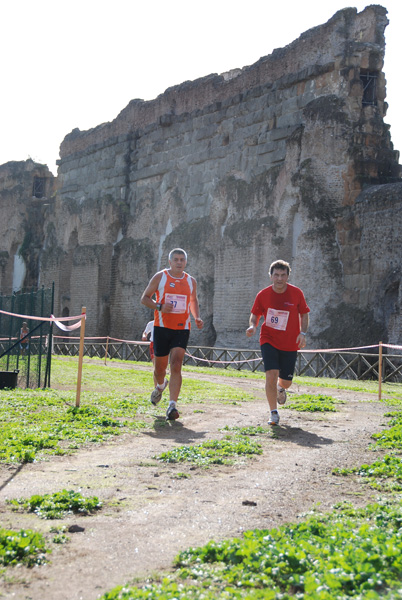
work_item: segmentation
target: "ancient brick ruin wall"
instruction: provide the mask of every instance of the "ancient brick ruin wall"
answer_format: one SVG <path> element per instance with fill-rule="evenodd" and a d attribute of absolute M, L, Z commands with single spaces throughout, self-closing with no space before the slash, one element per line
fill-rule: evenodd
<path fill-rule="evenodd" d="M 19 290 L 21 285 L 26 288 L 37 287 L 40 277 L 40 255 L 43 248 L 45 235 L 44 228 L 44 216 L 49 205 L 53 201 L 56 187 L 54 177 L 47 167 L 29 159 L 25 161 L 11 161 L 0 166 L 0 293 L 9 294 L 13 291 L 13 283 Z"/>
<path fill-rule="evenodd" d="M 280 257 L 292 262 L 292 282 L 303 287 L 312 310 L 311 344 L 344 344 L 345 334 L 351 332 L 350 320 L 340 320 L 338 307 L 352 308 L 357 302 L 362 320 L 376 327 L 353 333 L 353 345 L 375 341 L 374 335 L 390 322 L 374 308 L 381 298 L 367 293 L 375 274 L 356 246 L 356 239 L 363 240 L 374 223 L 360 214 L 355 203 L 364 186 L 397 181 L 399 176 L 398 153 L 393 151 L 385 118 L 385 80 L 382 72 L 386 10 L 371 6 L 358 15 L 354 8 L 338 12 L 328 23 L 304 33 L 297 41 L 250 66 L 221 76 L 215 75 L 176 86 L 150 102 L 132 101 L 115 120 L 87 132 L 74 131 L 62 142 L 56 203 L 47 210 L 44 247 L 41 257 L 41 283 L 56 281 L 56 312 L 78 314 L 84 304 L 88 311 L 87 335 L 104 335 L 137 340 L 151 313 L 138 303 L 142 292 L 152 274 L 167 264 L 167 252 L 174 246 L 183 246 L 189 253 L 188 271 L 197 278 L 205 330 L 192 332 L 192 343 L 256 347 L 258 340 L 247 341 L 244 332 L 255 293 L 268 284 L 267 269 L 272 260 Z M 377 73 L 377 105 L 362 107 L 363 89 L 361 73 Z M 389 255 L 380 260 L 386 277 L 391 267 Z M 357 301 L 355 291 L 357 273 L 364 286 Z M 401 211 L 401 192 L 394 202 L 394 209 Z M 383 231 L 387 244 L 393 234 Z"/>

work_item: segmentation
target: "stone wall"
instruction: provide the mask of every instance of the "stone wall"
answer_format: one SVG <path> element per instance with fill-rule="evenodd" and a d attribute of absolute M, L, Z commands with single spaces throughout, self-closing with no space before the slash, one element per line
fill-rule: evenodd
<path fill-rule="evenodd" d="M 43 248 L 45 237 L 44 221 L 47 208 L 54 200 L 56 181 L 53 175 L 45 165 L 40 165 L 30 159 L 26 161 L 11 161 L 0 166 L 0 206 L 1 210 L 0 229 L 0 293 L 9 294 L 13 291 L 38 285 L 40 278 L 40 255 Z"/>
<path fill-rule="evenodd" d="M 371 343 L 401 336 L 401 323 L 393 303 L 395 297 L 400 315 L 399 275 L 393 274 L 401 254 L 393 239 L 401 234 L 402 187 L 398 152 L 394 151 L 386 123 L 385 78 L 382 71 L 385 45 L 386 9 L 373 5 L 358 13 L 354 8 L 337 12 L 326 24 L 307 31 L 297 40 L 251 66 L 172 87 L 152 101 L 134 100 L 112 121 L 85 132 L 74 130 L 61 143 L 56 202 L 47 209 L 40 277 L 42 283 L 56 282 L 56 313 L 79 314 L 82 306 L 88 307 L 87 333 L 137 340 L 151 313 L 138 302 L 151 275 L 166 265 L 169 249 L 181 245 L 189 254 L 188 271 L 197 278 L 202 315 L 207 325 L 202 332 L 193 330 L 191 343 L 256 348 L 258 340 L 248 340 L 244 334 L 255 293 L 268 284 L 267 270 L 272 261 L 280 257 L 292 263 L 291 281 L 303 288 L 312 311 L 309 346 Z M 372 230 L 384 241 L 374 256 L 370 238 Z M 392 207 L 395 230 L 382 226 Z M 375 84 L 375 93 L 371 100 L 364 88 Z M 351 327 L 357 314 L 362 327 Z"/>

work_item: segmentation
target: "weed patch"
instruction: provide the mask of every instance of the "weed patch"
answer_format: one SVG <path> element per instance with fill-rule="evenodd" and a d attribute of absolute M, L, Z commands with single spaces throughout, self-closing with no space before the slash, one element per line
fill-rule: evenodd
<path fill-rule="evenodd" d="M 52 494 L 34 495 L 27 499 L 22 498 L 14 500 L 7 500 L 7 503 L 24 511 L 33 512 L 39 517 L 45 519 L 60 519 L 71 513 L 86 515 L 100 509 L 102 504 L 97 497 L 85 498 L 78 492 L 71 490 L 64 490 Z"/>
<path fill-rule="evenodd" d="M 245 456 L 249 456 L 255 454 L 262 454 L 262 448 L 260 444 L 251 440 L 234 438 L 227 436 L 222 440 L 211 440 L 192 446 L 182 446 L 163 453 L 156 457 L 160 461 L 171 463 L 186 462 L 201 466 L 207 466 L 213 464 L 231 464 L 234 457 Z"/>
<path fill-rule="evenodd" d="M 379 433 L 373 434 L 372 437 L 376 442 L 373 446 L 374 449 L 380 448 L 389 449 L 402 450 L 402 411 L 397 411 L 393 412 L 387 413 L 384 415 L 392 418 L 389 424 L 389 428 Z"/>
<path fill-rule="evenodd" d="M 23 564 L 28 567 L 32 567 L 36 565 L 40 565 L 46 562 L 45 556 L 48 551 L 46 548 L 43 536 L 30 530 L 24 530 L 16 531 L 0 528 L 0 564 L 4 566 Z"/>
<path fill-rule="evenodd" d="M 346 476 L 352 474 L 362 477 L 362 480 L 373 488 L 385 492 L 398 492 L 402 491 L 402 458 L 396 455 L 402 448 L 402 411 L 397 411 L 384 414 L 391 418 L 390 427 L 381 432 L 372 434 L 372 438 L 378 441 L 371 445 L 371 450 L 391 449 L 394 454 L 388 454 L 371 464 L 364 464 L 358 467 L 350 468 L 337 468 L 332 471 L 334 475 Z"/>
<path fill-rule="evenodd" d="M 394 455 L 386 455 L 381 459 L 370 464 L 364 464 L 358 467 L 347 469 L 334 469 L 332 474 L 339 475 L 344 475 L 355 474 L 363 478 L 372 488 L 386 492 L 402 491 L 402 459 Z"/>

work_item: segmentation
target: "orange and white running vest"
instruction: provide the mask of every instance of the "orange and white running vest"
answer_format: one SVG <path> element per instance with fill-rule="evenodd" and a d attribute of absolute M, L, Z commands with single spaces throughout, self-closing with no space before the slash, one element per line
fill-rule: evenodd
<path fill-rule="evenodd" d="M 161 279 L 156 294 L 156 302 L 164 304 L 169 303 L 173 304 L 173 311 L 170 313 L 163 313 L 155 309 L 154 325 L 161 327 L 178 330 L 191 328 L 190 315 L 190 297 L 193 290 L 193 285 L 191 276 L 184 271 L 182 278 L 174 278 L 169 274 L 167 269 L 163 270 Z"/>

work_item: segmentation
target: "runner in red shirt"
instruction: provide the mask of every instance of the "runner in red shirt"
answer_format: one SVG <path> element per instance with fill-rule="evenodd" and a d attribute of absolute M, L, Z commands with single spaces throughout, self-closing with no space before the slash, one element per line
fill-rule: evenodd
<path fill-rule="evenodd" d="M 301 289 L 288 283 L 288 279 L 291 271 L 289 263 L 279 260 L 272 263 L 269 270 L 272 285 L 260 291 L 256 297 L 251 311 L 249 326 L 245 333 L 249 337 L 255 334 L 260 317 L 264 317 L 264 322 L 261 327 L 260 336 L 260 345 L 266 376 L 266 394 L 271 413 L 268 423 L 272 425 L 279 425 L 279 415 L 277 409 L 277 403 L 283 405 L 286 401 L 286 391 L 290 386 L 292 382 L 297 355 L 297 350 L 305 347 L 306 343 L 305 338 L 309 322 L 309 314 L 310 310 Z"/>
<path fill-rule="evenodd" d="M 196 280 L 184 271 L 187 261 L 187 253 L 179 247 L 170 252 L 169 257 L 170 268 L 160 271 L 153 276 L 143 294 L 140 302 L 155 311 L 153 340 L 154 344 L 154 378 L 156 386 L 151 395 L 151 403 L 156 406 L 162 397 L 162 393 L 169 383 L 169 390 L 170 400 L 166 415 L 167 420 L 174 420 L 180 417 L 176 405 L 182 382 L 181 368 L 189 338 L 191 324 L 190 319 L 190 313 L 194 316 L 196 326 L 200 329 L 204 326 L 200 315 Z M 170 357 L 170 384 L 165 376 Z"/>

